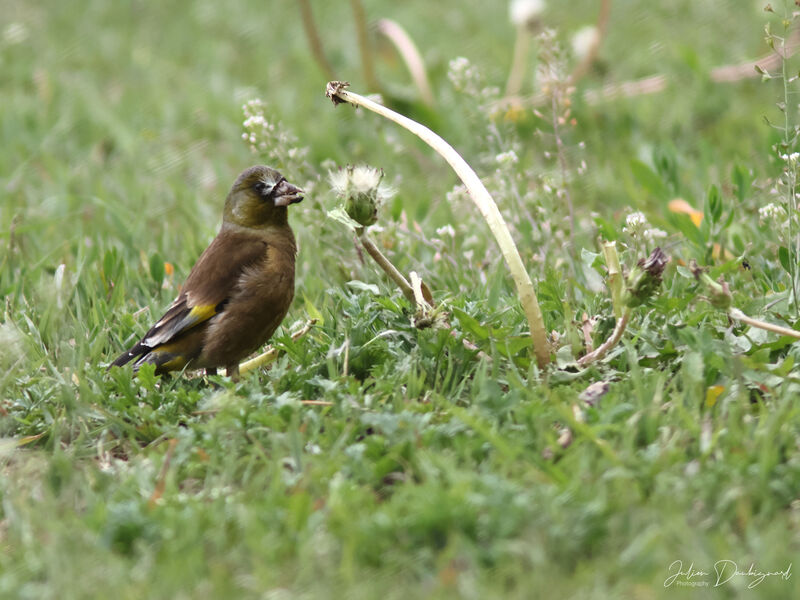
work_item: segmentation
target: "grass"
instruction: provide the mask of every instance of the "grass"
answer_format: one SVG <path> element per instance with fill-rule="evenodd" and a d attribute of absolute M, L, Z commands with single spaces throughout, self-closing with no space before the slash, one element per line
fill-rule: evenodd
<path fill-rule="evenodd" d="M 780 223 L 759 223 L 759 207 L 780 200 L 781 165 L 771 147 L 784 137 L 762 120 L 781 121 L 782 80 L 712 84 L 705 75 L 711 67 L 764 55 L 763 25 L 776 17 L 736 2 L 680 2 L 658 7 L 626 0 L 614 3 L 608 39 L 570 107 L 577 124 L 561 128 L 576 223 L 573 248 L 550 115 L 491 119 L 485 98 L 459 92 L 448 77 L 449 62 L 464 55 L 478 71 L 478 93 L 505 83 L 514 40 L 505 8 L 482 2 L 366 3 L 368 18 L 391 17 L 408 29 L 428 63 L 438 109 L 415 101 L 401 62 L 387 45 L 375 49 L 376 71 L 394 107 L 432 126 L 474 165 L 506 217 L 537 291 L 547 329 L 559 333 L 554 366 L 541 372 L 531 361 L 525 319 L 491 235 L 443 162 L 421 143 L 369 113 L 331 107 L 292 3 L 181 1 L 150 6 L 85 0 L 78 4 L 4 1 L 0 44 L 0 294 L 0 598 L 118 598 L 465 597 L 661 598 L 682 594 L 683 586 L 664 587 L 673 560 L 710 572 L 720 559 L 777 572 L 798 557 L 800 517 L 800 349 L 788 339 L 739 324 L 700 298 L 708 293 L 688 271 L 691 258 L 730 284 L 734 305 L 749 315 L 798 328 Z M 283 352 L 276 362 L 233 383 L 224 377 L 157 379 L 150 370 L 105 372 L 105 365 L 159 316 L 218 227 L 224 193 L 242 168 L 261 161 L 275 163 L 310 193 L 290 216 L 300 245 L 296 301 L 273 342 Z M 449 314 L 450 329 L 415 329 L 412 305 L 359 255 L 348 231 L 324 215 L 337 203 L 324 178 L 329 162 L 379 165 L 397 191 L 371 235 L 402 272 L 418 271 Z M 582 315 L 597 316 L 592 341 L 598 346 L 614 327 L 600 239 L 616 240 L 628 269 L 655 244 L 622 231 L 627 214 L 636 209 L 668 236 L 658 240 L 672 258 L 658 296 L 635 311 L 622 342 L 603 360 L 579 372 L 573 363 L 583 352 Z M 365 92 L 350 7 L 316 1 L 313 6 L 336 75 Z M 259 96 L 305 156 L 292 161 L 286 148 L 254 156 L 242 138 L 242 104 Z M 789 580 L 771 576 L 751 590 L 744 576 L 689 592 L 700 598 L 797 597 L 800 587 L 793 571 Z M 587 106 L 580 91 L 660 72 L 674 82 L 659 94 Z M 593 13 L 596 4 L 583 0 L 544 14 L 564 40 Z M 678 196 L 705 212 L 701 226 L 667 208 Z M 608 394 L 589 404 L 581 394 L 596 382 L 608 382 Z M 319 321 L 309 334 L 293 342 L 290 332 L 311 317 Z"/>

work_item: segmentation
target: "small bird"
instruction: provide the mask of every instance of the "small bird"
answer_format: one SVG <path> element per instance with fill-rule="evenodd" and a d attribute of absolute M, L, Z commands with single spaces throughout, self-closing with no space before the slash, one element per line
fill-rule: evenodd
<path fill-rule="evenodd" d="M 134 372 L 143 364 L 156 364 L 156 374 L 187 368 L 206 369 L 207 374 L 216 374 L 217 367 L 225 367 L 228 377 L 238 378 L 240 360 L 256 350 L 270 338 L 287 313 L 294 295 L 296 241 L 288 223 L 287 206 L 303 199 L 303 190 L 291 184 L 277 171 L 266 166 L 254 166 L 243 171 L 232 186 L 225 203 L 222 226 L 216 237 L 196 262 L 178 296 L 164 314 L 139 342 L 121 355 L 109 366 L 121 366 L 133 361 Z"/>

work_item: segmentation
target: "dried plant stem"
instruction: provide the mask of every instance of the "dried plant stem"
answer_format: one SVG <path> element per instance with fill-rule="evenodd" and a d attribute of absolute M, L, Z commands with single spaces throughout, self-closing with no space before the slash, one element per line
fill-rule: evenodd
<path fill-rule="evenodd" d="M 580 63 L 574 69 L 570 77 L 570 84 L 575 85 L 589 70 L 589 69 L 596 59 L 601 45 L 607 34 L 609 20 L 611 9 L 611 0 L 602 0 L 598 15 L 596 27 L 597 34 L 594 41 L 586 55 Z"/>
<path fill-rule="evenodd" d="M 424 297 L 422 290 L 422 281 L 419 275 L 415 271 L 411 271 L 409 276 L 411 280 L 411 285 L 416 305 L 419 309 L 430 310 L 432 307 Z"/>
<path fill-rule="evenodd" d="M 595 350 L 585 355 L 578 360 L 578 365 L 584 367 L 600 359 L 619 342 L 625 330 L 631 315 L 631 309 L 626 308 L 621 317 L 617 321 L 611 336 Z"/>
<path fill-rule="evenodd" d="M 663 91 L 667 88 L 669 81 L 666 76 L 658 74 L 634 80 L 608 84 L 599 89 L 588 89 L 583 92 L 583 99 L 588 105 L 593 105 L 622 98 L 627 98 L 658 93 Z M 712 82 L 719 83 L 733 83 L 762 76 L 759 70 L 769 71 L 781 66 L 781 59 L 778 54 L 774 53 L 757 59 L 730 65 L 723 65 L 712 69 L 709 75 Z M 499 108 L 518 105 L 533 106 L 542 106 L 547 100 L 547 95 L 540 93 L 527 96 L 510 95 L 496 102 Z M 790 53 L 800 46 L 800 30 L 796 30 L 790 37 L 786 46 L 786 52 Z"/>
<path fill-rule="evenodd" d="M 759 320 L 748 316 L 737 308 L 730 308 L 728 312 L 730 317 L 751 326 L 782 335 L 800 339 L 800 331 Z"/>
<path fill-rule="evenodd" d="M 269 347 L 266 351 L 250 360 L 244 362 L 239 365 L 239 371 L 240 375 L 273 361 L 277 357 L 278 351 L 275 347 Z M 307 334 L 316 323 L 317 319 L 309 319 L 303 327 L 291 336 L 294 341 Z"/>
<path fill-rule="evenodd" d="M 318 65 L 328 79 L 333 79 L 335 76 L 333 68 L 325 55 L 320 37 L 317 30 L 309 0 L 298 0 L 304 29 L 312 54 Z"/>
<path fill-rule="evenodd" d="M 381 87 L 376 74 L 373 61 L 373 52 L 370 46 L 366 15 L 361 0 L 350 0 L 356 28 L 356 34 L 364 75 L 365 82 L 368 88 L 375 92 L 380 91 Z"/>
<path fill-rule="evenodd" d="M 358 237 L 362 245 L 367 252 L 396 285 L 400 288 L 406 298 L 413 303 L 416 303 L 414 293 L 412 288 L 405 276 L 390 262 L 369 237 L 364 228 L 360 228 L 357 232 Z"/>
<path fill-rule="evenodd" d="M 519 298 L 528 321 L 538 365 L 543 367 L 550 363 L 549 348 L 542 313 L 530 278 L 504 219 L 493 199 L 477 175 L 464 159 L 442 138 L 426 127 L 408 118 L 362 96 L 345 90 L 346 84 L 339 82 L 328 82 L 327 95 L 336 103 L 345 102 L 368 109 L 400 125 L 416 135 L 440 154 L 452 167 L 467 188 L 472 199 L 486 221 L 498 244 L 514 280 Z"/>
<path fill-rule="evenodd" d="M 512 62 L 506 86 L 505 97 L 516 97 L 520 92 L 526 68 L 531 36 L 528 28 L 525 24 L 521 24 L 516 27 L 516 35 L 512 58 Z"/>
<path fill-rule="evenodd" d="M 380 19 L 378 23 L 378 31 L 391 41 L 403 60 L 420 95 L 423 102 L 429 106 L 433 106 L 436 102 L 429 81 L 423 58 L 410 36 L 401 25 L 390 19 Z"/>
<path fill-rule="evenodd" d="M 622 316 L 623 310 L 623 305 L 622 298 L 624 290 L 624 284 L 618 255 L 615 241 L 603 243 L 603 251 L 608 272 L 608 284 L 611 294 L 614 315 L 618 319 Z"/>

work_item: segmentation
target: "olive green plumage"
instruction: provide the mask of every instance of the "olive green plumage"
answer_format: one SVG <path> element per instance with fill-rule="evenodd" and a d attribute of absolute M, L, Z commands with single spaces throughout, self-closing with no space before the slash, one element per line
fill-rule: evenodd
<path fill-rule="evenodd" d="M 265 166 L 254 166 L 241 173 L 227 195 L 221 230 L 193 267 L 179 295 L 161 318 L 138 343 L 118 357 L 110 366 L 120 366 L 132 361 L 135 371 L 143 364 L 155 364 L 157 374 L 185 368 L 204 368 L 213 373 L 217 367 L 225 367 L 229 376 L 237 376 L 239 362 L 266 342 L 284 318 L 293 299 L 296 249 L 295 239 L 288 222 L 287 205 L 302 201 L 302 190 L 288 183 L 279 172 Z"/>

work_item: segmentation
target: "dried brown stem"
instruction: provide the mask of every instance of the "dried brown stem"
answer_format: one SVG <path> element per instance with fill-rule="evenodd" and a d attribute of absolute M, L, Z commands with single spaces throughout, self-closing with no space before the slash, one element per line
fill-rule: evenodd
<path fill-rule="evenodd" d="M 616 325 L 610 337 L 594 351 L 585 355 L 578 360 L 578 365 L 584 367 L 604 357 L 607 352 L 615 346 L 620 340 L 625 330 L 631 314 L 631 309 L 626 309 L 621 318 L 617 320 Z"/>
<path fill-rule="evenodd" d="M 583 99 L 589 106 L 621 98 L 626 98 L 652 94 L 662 92 L 667 88 L 669 81 L 666 76 L 658 74 L 638 79 L 616 83 L 609 83 L 599 89 L 592 89 L 583 91 Z M 730 65 L 723 65 L 712 69 L 708 77 L 715 83 L 733 83 L 762 76 L 755 67 L 768 71 L 775 69 L 780 65 L 781 57 L 778 53 L 773 52 L 758 59 Z M 527 97 L 514 95 L 503 98 L 497 104 L 498 108 L 523 105 L 528 106 L 540 106 L 547 101 L 547 95 L 538 93 Z M 800 30 L 796 30 L 792 35 L 787 44 L 786 54 L 791 55 L 800 45 Z"/>
<path fill-rule="evenodd" d="M 361 228 L 358 232 L 358 237 L 363 247 L 379 266 L 400 289 L 408 300 L 416 304 L 414 293 L 413 289 L 408 281 L 385 256 L 368 236 L 364 228 Z"/>

